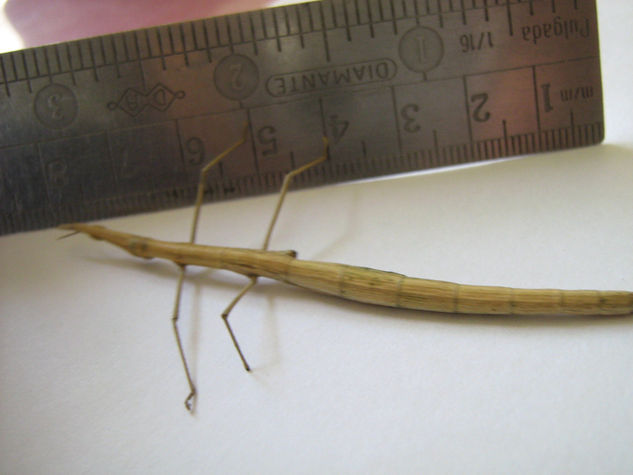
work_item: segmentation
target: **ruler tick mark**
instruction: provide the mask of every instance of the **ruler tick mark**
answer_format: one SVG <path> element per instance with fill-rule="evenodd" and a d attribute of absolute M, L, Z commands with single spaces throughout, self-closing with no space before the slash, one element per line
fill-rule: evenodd
<path fill-rule="evenodd" d="M 390 7 L 391 18 L 392 16 L 393 31 L 394 35 L 398 35 L 398 28 L 396 15 L 395 10 L 395 6 L 392 0 L 389 1 Z"/>
<path fill-rule="evenodd" d="M 473 134 L 471 118 L 469 99 L 469 95 L 467 81 L 467 76 L 464 75 L 462 78 L 464 91 L 465 109 L 467 119 L 468 133 L 469 141 L 472 145 L 473 141 Z"/>
<path fill-rule="evenodd" d="M 330 12 L 332 17 L 333 25 L 333 26 L 335 29 L 339 27 L 338 22 L 337 15 L 334 2 L 331 2 L 330 5 Z"/>
<path fill-rule="evenodd" d="M 0 71 L 2 76 L 5 92 L 8 98 L 11 96 L 7 75 L 4 62 L 4 55 L 0 55 Z"/>
<path fill-rule="evenodd" d="M 246 43 L 246 40 L 243 25 L 243 15 L 238 13 L 235 17 L 238 26 L 239 42 L 242 43 Z"/>
<path fill-rule="evenodd" d="M 76 86 L 77 85 L 75 76 L 74 72 L 74 68 L 72 62 L 72 57 L 69 44 L 67 43 L 65 46 L 66 57 L 68 62 L 70 75 L 71 76 L 71 80 L 74 86 Z"/>
<path fill-rule="evenodd" d="M 537 78 L 536 67 L 532 65 L 532 78 L 534 90 L 534 99 L 536 116 L 537 126 L 537 132 L 540 138 L 541 128 L 541 122 L 540 111 L 539 100 L 538 83 Z"/>
<path fill-rule="evenodd" d="M 263 36 L 266 40 L 268 37 L 268 35 L 266 23 L 263 9 L 259 11 L 260 22 L 262 27 Z"/>
<path fill-rule="evenodd" d="M 28 68 L 24 51 L 19 52 L 21 59 L 25 74 L 25 78 L 26 80 L 29 93 L 33 92 L 30 76 L 28 69 Z"/>
<path fill-rule="evenodd" d="M 402 155 L 403 148 L 402 141 L 401 127 L 399 119 L 399 114 L 396 93 L 394 86 L 390 86 L 391 97 L 394 117 L 394 121 L 396 130 L 398 151 L 398 155 Z"/>
<path fill-rule="evenodd" d="M 437 15 L 439 23 L 440 28 L 443 28 L 444 26 L 444 20 L 442 8 L 441 0 L 437 0 L 437 7 L 438 11 Z"/>
<path fill-rule="evenodd" d="M 35 70 L 35 77 L 37 78 L 41 76 L 41 74 L 38 60 L 36 52 L 38 50 L 32 49 L 34 50 L 30 50 L 33 63 Z"/>
<path fill-rule="evenodd" d="M 180 39 L 182 47 L 182 52 L 185 64 L 188 68 L 190 66 L 188 50 L 185 31 L 183 24 L 179 24 L 179 29 Z M 195 45 L 195 35 L 194 38 L 194 50 L 197 50 L 197 47 Z M 193 32 L 194 31 L 190 30 L 192 35 L 193 37 Z M 189 23 L 190 28 L 192 23 Z"/>
<path fill-rule="evenodd" d="M 323 45 L 325 53 L 325 58 L 328 63 L 331 61 L 330 51 L 326 25 L 325 20 L 323 9 L 323 4 L 318 2 L 318 6 L 320 15 L 321 25 L 323 40 Z"/>
<path fill-rule="evenodd" d="M 274 34 L 275 36 L 277 51 L 280 52 L 282 51 L 282 47 L 281 42 L 278 21 L 275 9 L 271 10 L 273 20 Z"/>
<path fill-rule="evenodd" d="M 189 22 L 188 24 L 189 28 L 189 33 L 191 37 L 193 44 L 193 50 L 197 52 L 201 50 L 202 49 L 204 49 L 199 46 L 195 25 L 197 24 L 193 22 Z"/>
<path fill-rule="evenodd" d="M 158 29 L 155 29 L 155 33 L 157 40 L 159 52 L 158 52 L 161 62 L 162 69 L 165 70 L 167 69 L 166 64 L 165 58 L 165 54 L 163 48 L 163 44 L 161 36 L 160 29 L 156 28 Z"/>
<path fill-rule="evenodd" d="M 343 3 L 342 7 L 343 9 L 344 21 L 346 32 L 346 37 L 348 42 L 352 42 L 350 24 L 347 8 L 347 4 Z"/>
<path fill-rule="evenodd" d="M 216 46 L 220 47 L 222 44 L 220 33 L 220 30 L 217 17 L 213 19 L 213 24 L 215 32 Z"/>
<path fill-rule="evenodd" d="M 286 33 L 287 37 L 292 35 L 291 26 L 290 20 L 288 12 L 288 8 L 287 7 L 280 10 L 283 12 L 285 28 L 286 28 Z"/>
<path fill-rule="evenodd" d="M 308 20 L 309 32 L 314 32 L 314 21 L 312 13 L 312 8 L 313 3 L 307 3 L 309 4 L 304 4 L 300 5 L 306 10 L 308 16 Z"/>
<path fill-rule="evenodd" d="M 301 48 L 304 49 L 305 47 L 304 33 L 302 20 L 299 7 L 296 5 L 294 5 L 294 9 L 297 20 L 298 31 L 300 42 Z"/>
<path fill-rule="evenodd" d="M 173 29 L 173 25 L 169 25 L 165 27 L 167 32 L 168 39 L 170 51 L 168 54 L 176 54 L 175 41 L 174 42 Z M 182 28 L 182 25 L 180 25 L 180 28 Z"/>
<path fill-rule="evenodd" d="M 92 42 L 91 40 L 85 40 L 87 41 L 90 59 L 91 65 L 92 65 L 93 77 L 96 82 L 99 82 L 98 72 L 98 68 L 96 62 L 96 60 L 93 47 Z"/>
<path fill-rule="evenodd" d="M 208 61 L 210 64 L 213 60 L 212 55 L 211 43 L 210 45 L 207 23 L 204 19 L 201 23 L 202 23 L 203 29 L 203 36 L 205 44 L 207 55 Z"/>
<path fill-rule="evenodd" d="M 418 4 L 418 0 L 414 0 L 413 2 L 416 25 L 420 26 L 420 14 Z"/>
<path fill-rule="evenodd" d="M 229 47 L 231 54 L 234 54 L 235 50 L 234 48 L 234 44 L 233 35 L 231 27 L 231 20 L 230 22 L 231 17 L 227 17 L 225 21 L 224 22 L 226 26 L 227 35 Z"/>
<path fill-rule="evenodd" d="M 506 0 L 507 12 L 508 26 L 509 30 L 509 34 L 510 36 L 514 36 L 513 27 L 513 21 L 512 16 L 511 5 L 510 0 Z"/>
<path fill-rule="evenodd" d="M 366 0 L 366 5 L 368 17 L 370 33 L 371 38 L 375 37 L 374 25 L 372 13 L 371 5 L 369 0 Z"/>
<path fill-rule="evenodd" d="M 104 41 L 104 37 L 98 37 L 99 43 L 99 50 L 101 55 L 102 61 L 102 66 L 106 66 L 108 63 L 108 61 L 106 49 Z"/>
<path fill-rule="evenodd" d="M 252 39 L 252 44 L 254 53 L 257 57 L 258 53 L 258 48 L 257 44 L 256 31 L 252 15 L 249 11 L 248 17 L 249 21 L 249 25 Z"/>
<path fill-rule="evenodd" d="M 46 68 L 50 83 L 53 83 L 53 72 L 52 74 L 51 64 L 48 52 L 49 48 L 45 46 L 43 50 L 44 54 L 44 60 Z"/>

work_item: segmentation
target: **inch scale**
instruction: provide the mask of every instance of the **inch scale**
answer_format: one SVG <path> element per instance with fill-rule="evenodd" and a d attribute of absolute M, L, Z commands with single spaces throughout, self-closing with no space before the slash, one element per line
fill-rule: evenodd
<path fill-rule="evenodd" d="M 284 173 L 320 155 L 323 135 L 330 137 L 330 159 L 324 165 L 298 177 L 297 186 L 310 186 L 380 175 L 599 143 L 604 135 L 598 36 L 595 0 L 326 0 L 156 27 L 19 51 L 0 55 L 0 233 L 10 233 L 79 221 L 192 204 L 200 166 L 239 138 L 244 123 L 248 123 L 250 140 L 210 175 L 207 201 L 278 191 Z"/>

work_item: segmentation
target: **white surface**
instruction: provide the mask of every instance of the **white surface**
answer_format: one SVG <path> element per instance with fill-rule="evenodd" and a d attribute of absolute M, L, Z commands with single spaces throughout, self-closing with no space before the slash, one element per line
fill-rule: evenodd
<path fill-rule="evenodd" d="M 195 416 L 187 415 L 181 402 L 188 393 L 171 331 L 170 314 L 178 270 L 168 263 L 136 260 L 117 249 L 81 236 L 56 242 L 60 232 L 49 230 L 1 237 L 0 245 L 0 472 L 5 473 L 532 473 L 631 473 L 633 466 L 633 318 L 477 318 L 394 310 L 346 302 L 263 280 L 236 308 L 231 319 L 254 372 L 245 374 L 218 315 L 242 285 L 242 279 L 223 272 L 192 269 L 183 295 L 182 330 L 200 395 Z M 607 128 L 606 145 L 473 167 L 291 193 L 272 240 L 276 249 L 297 249 L 302 257 L 370 266 L 414 275 L 469 283 L 540 287 L 633 289 L 633 142 L 631 81 L 631 2 L 610 0 L 599 2 Z M 276 198 L 271 196 L 205 206 L 199 242 L 239 246 L 258 246 Z M 105 221 L 110 227 L 166 239 L 185 240 L 192 210 L 178 210 Z"/>

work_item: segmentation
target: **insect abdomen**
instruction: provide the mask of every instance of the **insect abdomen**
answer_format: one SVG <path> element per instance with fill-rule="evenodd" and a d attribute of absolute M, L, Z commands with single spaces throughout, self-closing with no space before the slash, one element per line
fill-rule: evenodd
<path fill-rule="evenodd" d="M 394 307 L 441 312 L 496 315 L 552 315 L 557 314 L 602 315 L 630 314 L 633 310 L 633 293 L 616 291 L 537 289 L 519 289 L 507 287 L 463 285 L 450 282 L 409 277 L 401 274 L 348 265 L 296 260 L 292 260 L 282 280 L 292 284 L 355 301 Z"/>

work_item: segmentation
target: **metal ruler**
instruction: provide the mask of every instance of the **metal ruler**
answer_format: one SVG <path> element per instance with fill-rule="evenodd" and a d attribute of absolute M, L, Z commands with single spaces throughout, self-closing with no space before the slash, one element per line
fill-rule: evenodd
<path fill-rule="evenodd" d="M 62 222 L 94 219 L 192 203 L 200 165 L 238 139 L 247 121 L 250 139 L 210 175 L 208 201 L 276 191 L 285 172 L 321 154 L 322 136 L 328 135 L 332 147 L 329 161 L 297 178 L 300 187 L 378 175 L 600 143 L 604 135 L 598 37 L 595 0 L 326 0 L 115 34 L 0 55 L 0 234 L 51 226 Z"/>

